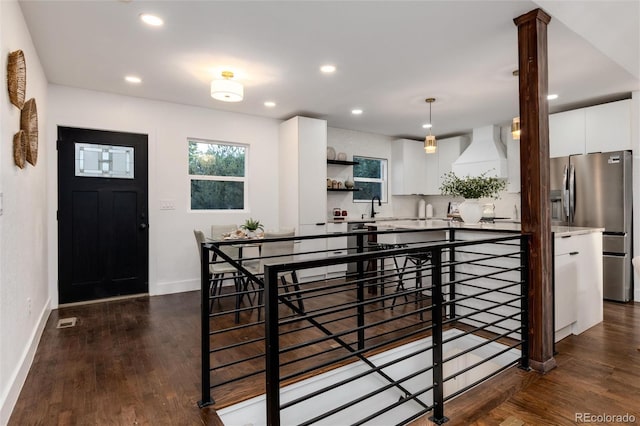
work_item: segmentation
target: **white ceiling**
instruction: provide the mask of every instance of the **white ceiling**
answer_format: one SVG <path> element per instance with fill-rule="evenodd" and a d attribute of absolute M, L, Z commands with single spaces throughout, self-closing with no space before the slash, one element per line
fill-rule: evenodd
<path fill-rule="evenodd" d="M 512 19 L 542 5 L 553 17 L 548 29 L 549 59 L 549 91 L 561 96 L 550 104 L 551 111 L 611 99 L 619 99 L 640 88 L 639 1 L 453 1 L 143 1 L 89 0 L 79 1 L 19 1 L 49 83 L 281 119 L 302 115 L 327 119 L 330 126 L 400 137 L 423 138 L 426 131 L 420 126 L 429 120 L 425 97 L 438 98 L 433 107 L 433 133 L 438 136 L 462 133 L 483 125 L 507 122 L 518 113 L 518 84 L 511 72 L 517 68 L 517 29 Z M 210 98 L 210 81 L 224 69 L 231 69 L 245 86 L 245 100 L 239 103 L 224 103 Z M 141 23 L 138 17 L 141 12 L 157 14 L 166 21 L 162 28 L 152 28 Z M 328 62 L 339 67 L 334 75 L 323 75 L 318 68 Z M 134 87 L 123 80 L 126 74 L 137 74 L 144 82 Z M 357 106 L 365 111 L 360 117 L 349 114 Z M 278 104 L 270 110 L 262 103 L 270 99 Z"/>

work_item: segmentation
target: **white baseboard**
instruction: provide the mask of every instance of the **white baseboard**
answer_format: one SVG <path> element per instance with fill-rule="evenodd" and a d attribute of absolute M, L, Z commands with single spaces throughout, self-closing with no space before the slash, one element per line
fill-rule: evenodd
<path fill-rule="evenodd" d="M 190 280 L 176 281 L 170 282 L 158 283 L 154 285 L 149 287 L 149 294 L 152 296 L 176 293 L 191 291 L 195 291 L 200 289 L 200 279 L 192 279 Z"/>
<path fill-rule="evenodd" d="M 49 298 L 45 303 L 37 323 L 24 350 L 19 363 L 9 378 L 10 385 L 6 387 L 7 391 L 0 401 L 0 425 L 4 425 L 8 424 L 9 419 L 26 379 L 34 358 L 39 343 L 51 311 L 50 304 L 51 302 Z"/>

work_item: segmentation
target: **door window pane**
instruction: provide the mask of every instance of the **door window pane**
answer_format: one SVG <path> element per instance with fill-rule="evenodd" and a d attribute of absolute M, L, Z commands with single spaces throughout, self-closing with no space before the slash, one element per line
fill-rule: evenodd
<path fill-rule="evenodd" d="M 134 179 L 134 148 L 130 147 L 101 145 L 85 143 L 75 143 L 75 176 L 84 177 L 100 177 L 113 178 Z"/>

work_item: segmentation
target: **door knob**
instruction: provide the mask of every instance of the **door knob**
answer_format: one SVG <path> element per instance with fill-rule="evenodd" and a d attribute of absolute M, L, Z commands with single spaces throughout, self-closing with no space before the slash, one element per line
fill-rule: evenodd
<path fill-rule="evenodd" d="M 145 223 L 141 223 L 139 226 L 140 231 L 141 230 L 143 230 L 147 229 L 148 225 Z"/>

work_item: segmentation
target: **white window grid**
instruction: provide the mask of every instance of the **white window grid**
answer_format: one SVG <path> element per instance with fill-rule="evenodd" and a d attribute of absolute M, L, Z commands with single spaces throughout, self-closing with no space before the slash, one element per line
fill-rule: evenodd
<path fill-rule="evenodd" d="M 244 148 L 245 152 L 244 170 L 245 175 L 241 177 L 235 176 L 200 175 L 188 174 L 188 182 L 187 191 L 189 194 L 189 210 L 192 212 L 223 212 L 244 213 L 249 212 L 249 180 L 247 176 L 249 167 L 249 145 L 245 144 L 219 141 L 208 140 L 192 138 L 188 138 L 187 143 L 187 150 L 190 142 L 213 145 L 238 146 Z M 191 209 L 191 180 L 202 180 L 228 182 L 244 182 L 244 189 L 243 193 L 244 197 L 243 203 L 244 209 L 231 210 L 225 209 Z"/>
<path fill-rule="evenodd" d="M 355 157 L 372 160 L 376 160 L 380 161 L 381 167 L 381 178 L 371 178 L 357 177 L 354 175 L 353 182 L 368 182 L 379 183 L 381 186 L 381 202 L 385 203 L 388 202 L 387 174 L 387 159 L 381 158 L 368 157 L 357 155 L 353 155 Z M 353 203 L 368 203 L 372 200 L 356 199 L 354 193 Z"/>

